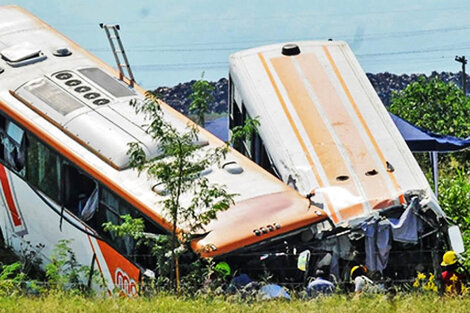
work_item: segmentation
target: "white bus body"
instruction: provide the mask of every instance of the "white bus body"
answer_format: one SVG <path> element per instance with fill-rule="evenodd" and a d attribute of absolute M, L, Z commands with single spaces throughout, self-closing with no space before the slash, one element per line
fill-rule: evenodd
<path fill-rule="evenodd" d="M 237 144 L 237 149 L 267 169 L 274 173 L 301 193 L 308 195 L 313 203 L 323 208 L 328 214 L 336 228 L 352 230 L 373 217 L 379 218 L 395 210 L 395 215 L 404 211 L 414 196 L 419 197 L 419 214 L 428 214 L 432 222 L 428 230 L 432 232 L 438 229 L 445 217 L 423 173 L 352 52 L 344 41 L 305 41 L 292 44 L 276 44 L 238 52 L 230 56 L 230 90 L 229 129 L 243 124 L 247 118 L 257 118 L 261 124 L 253 138 Z"/>

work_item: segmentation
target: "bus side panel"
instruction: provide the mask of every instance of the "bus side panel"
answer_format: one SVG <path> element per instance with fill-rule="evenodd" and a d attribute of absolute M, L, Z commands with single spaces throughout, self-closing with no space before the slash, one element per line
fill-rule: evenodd
<path fill-rule="evenodd" d="M 114 284 L 112 290 L 116 287 L 124 294 L 131 297 L 137 296 L 138 292 L 138 286 L 140 274 L 140 269 L 133 264 L 114 249 L 105 242 L 101 240 L 90 238 L 90 242 L 93 246 L 97 254 L 97 259 L 100 267 L 105 268 L 109 277 L 107 282 L 109 290 L 110 281 Z"/>
<path fill-rule="evenodd" d="M 65 210 L 62 221 L 59 213 L 62 208 L 50 202 L 58 212 L 56 212 L 50 207 L 18 176 L 0 164 L 1 199 L 0 204 L 0 220 L 2 231 L 5 241 L 18 255 L 27 252 L 36 252 L 42 267 L 51 262 L 55 246 L 62 240 L 69 240 L 67 246 L 73 250 L 78 263 L 84 266 L 91 266 L 94 254 L 97 254 L 94 269 L 99 271 L 110 293 L 116 286 L 126 294 L 133 296 L 137 294 L 137 283 L 139 278 L 140 270 L 114 249 L 104 242 L 93 238 L 85 233 L 86 229 L 76 218 Z M 70 224 L 67 219 L 72 221 L 78 228 Z"/>

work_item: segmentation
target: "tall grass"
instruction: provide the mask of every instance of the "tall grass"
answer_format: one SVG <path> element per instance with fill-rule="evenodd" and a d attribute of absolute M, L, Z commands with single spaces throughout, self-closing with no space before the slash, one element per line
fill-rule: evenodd
<path fill-rule="evenodd" d="M 268 313 L 295 312 L 320 312 L 324 313 L 359 312 L 364 313 L 371 312 L 376 313 L 387 312 L 468 312 L 470 307 L 470 298 L 456 297 L 440 297 L 434 294 L 423 295 L 415 294 L 399 295 L 393 298 L 379 295 L 371 296 L 364 296 L 358 299 L 345 295 L 338 295 L 306 301 L 302 300 L 282 301 L 244 301 L 219 297 L 211 298 L 180 298 L 162 295 L 151 298 L 140 298 L 136 299 L 122 298 L 106 298 L 100 297 L 92 298 L 76 295 L 71 295 L 64 293 L 56 293 L 38 297 L 24 296 L 0 297 L 0 312 L 52 312 L 56 313 L 61 312 L 145 312 L 202 312 L 206 313 L 215 312 L 264 312 Z"/>

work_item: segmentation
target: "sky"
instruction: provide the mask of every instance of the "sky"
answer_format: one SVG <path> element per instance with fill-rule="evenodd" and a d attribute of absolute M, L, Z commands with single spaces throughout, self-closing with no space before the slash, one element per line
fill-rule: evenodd
<path fill-rule="evenodd" d="M 0 5 L 13 4 L 22 6 L 111 65 L 116 65 L 104 31 L 98 27 L 99 23 L 120 24 L 121 30 L 120 35 L 137 82 L 145 88 L 153 89 L 159 86 L 173 86 L 179 83 L 201 78 L 203 71 L 205 79 L 215 81 L 228 75 L 228 61 L 230 54 L 241 50 L 274 43 L 308 40 L 344 40 L 349 44 L 365 71 L 373 73 L 388 72 L 399 74 L 428 73 L 434 70 L 456 72 L 461 70 L 461 64 L 454 60 L 456 55 L 470 55 L 470 0 L 430 1 L 386 0 L 291 0 L 287 1 L 269 0 L 157 0 L 126 0 L 0 0 Z"/>

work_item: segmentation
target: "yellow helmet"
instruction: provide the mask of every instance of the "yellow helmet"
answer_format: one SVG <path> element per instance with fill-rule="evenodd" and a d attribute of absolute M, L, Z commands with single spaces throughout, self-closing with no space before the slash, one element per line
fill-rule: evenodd
<path fill-rule="evenodd" d="M 442 261 L 441 266 L 447 266 L 455 264 L 457 261 L 457 256 L 455 252 L 453 251 L 447 251 L 443 256 L 443 257 Z"/>
<path fill-rule="evenodd" d="M 362 268 L 362 269 L 364 272 L 365 274 L 367 271 L 367 267 L 366 267 L 362 265 L 360 265 L 356 266 L 352 267 L 352 268 L 350 272 L 350 277 L 352 277 L 355 271 Z"/>

